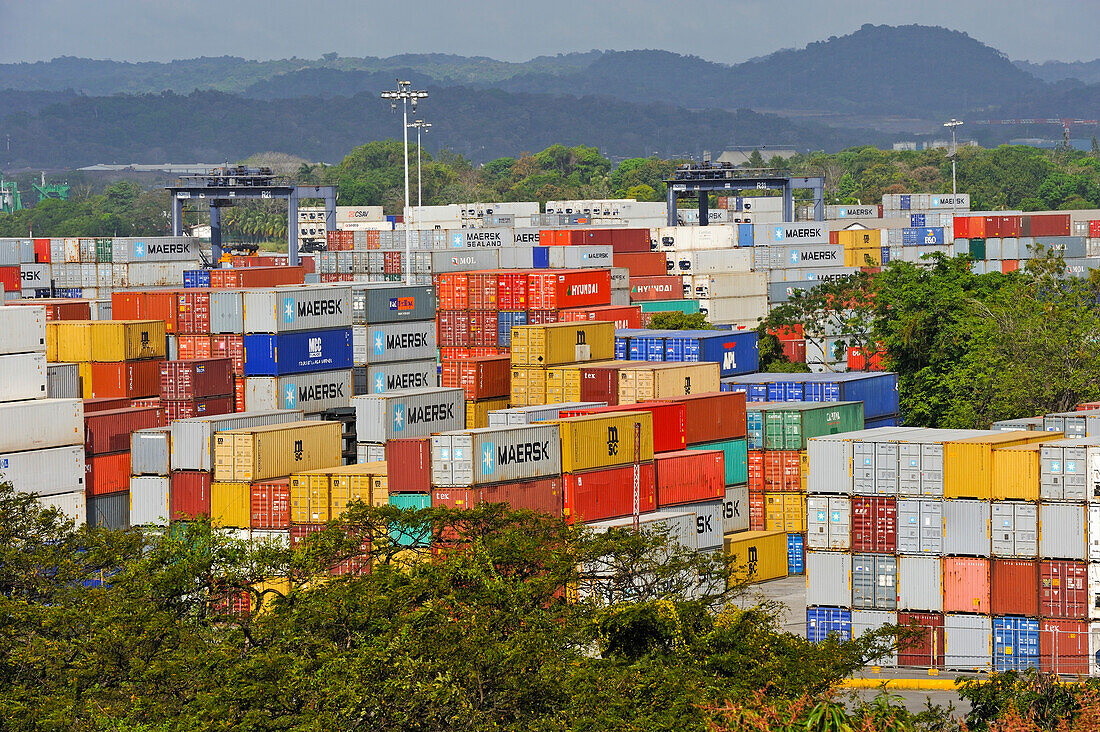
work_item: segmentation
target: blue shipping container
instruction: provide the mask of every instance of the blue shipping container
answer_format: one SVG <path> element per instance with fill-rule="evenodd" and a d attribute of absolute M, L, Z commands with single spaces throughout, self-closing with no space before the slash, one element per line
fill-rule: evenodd
<path fill-rule="evenodd" d="M 199 269 L 197 270 L 188 270 L 184 271 L 184 288 L 199 288 L 210 287 L 210 270 Z"/>
<path fill-rule="evenodd" d="M 781 402 L 804 401 L 804 384 L 796 381 L 777 381 L 766 385 L 766 401 L 771 402 Z"/>
<path fill-rule="evenodd" d="M 993 618 L 993 651 L 994 671 L 1020 670 L 1039 667 L 1040 652 L 1039 631 L 1039 620 L 1013 616 L 1005 616 Z"/>
<path fill-rule="evenodd" d="M 865 419 L 896 415 L 899 411 L 898 376 L 893 372 L 844 372 L 832 374 L 815 374 L 805 375 L 804 401 L 826 402 L 849 401 L 860 401 L 864 403 Z"/>
<path fill-rule="evenodd" d="M 721 377 L 725 377 L 756 372 L 759 367 L 758 336 L 755 331 L 678 331 L 668 335 L 665 339 L 665 360 L 681 362 L 714 362 L 719 364 Z"/>
<path fill-rule="evenodd" d="M 304 372 L 348 369 L 352 368 L 352 328 L 345 328 L 275 334 L 257 334 L 245 335 L 243 339 L 245 358 L 244 370 L 246 376 L 277 376 Z"/>
<path fill-rule="evenodd" d="M 754 246 L 754 225 L 750 223 L 742 223 L 737 225 L 738 226 L 737 235 L 737 247 L 749 247 Z"/>
<path fill-rule="evenodd" d="M 865 420 L 865 429 L 871 429 L 883 427 L 892 427 L 901 425 L 901 419 L 899 415 L 890 415 L 869 420 Z"/>
<path fill-rule="evenodd" d="M 765 442 L 763 413 L 758 410 L 748 410 L 746 414 L 747 420 L 747 450 L 763 450 Z"/>
<path fill-rule="evenodd" d="M 851 611 L 846 609 L 826 607 L 812 607 L 807 609 L 807 638 L 812 642 L 820 642 L 825 640 L 827 636 L 834 633 L 838 635 L 841 640 L 851 640 L 852 629 L 851 624 Z"/>
<path fill-rule="evenodd" d="M 903 246 L 923 246 L 942 245 L 946 241 L 943 227 L 922 227 L 920 228 L 906 228 L 902 229 L 902 242 Z"/>
<path fill-rule="evenodd" d="M 889 247 L 885 247 L 881 247 L 880 258 L 880 263 L 884 265 L 890 262 L 890 251 Z"/>
<path fill-rule="evenodd" d="M 911 210 L 911 194 L 901 194 L 900 199 L 899 206 L 900 210 Z"/>
<path fill-rule="evenodd" d="M 804 537 L 800 534 L 788 534 L 788 574 L 798 575 L 803 574 L 805 570 L 804 563 Z"/>
<path fill-rule="evenodd" d="M 533 268 L 544 269 L 549 268 L 549 255 L 550 251 L 549 247 L 537 246 L 533 248 L 532 255 L 532 264 Z"/>
<path fill-rule="evenodd" d="M 527 311 L 500 311 L 498 314 L 498 345 L 506 347 L 510 346 L 511 340 L 511 328 L 514 326 L 522 326 L 527 324 Z"/>
<path fill-rule="evenodd" d="M 925 214 L 921 213 L 922 214 L 910 214 L 910 226 L 914 228 L 923 228 L 926 224 L 926 218 Z"/>
<path fill-rule="evenodd" d="M 615 341 L 615 360 L 628 360 L 628 343 L 629 339 L 625 337 L 616 336 Z"/>

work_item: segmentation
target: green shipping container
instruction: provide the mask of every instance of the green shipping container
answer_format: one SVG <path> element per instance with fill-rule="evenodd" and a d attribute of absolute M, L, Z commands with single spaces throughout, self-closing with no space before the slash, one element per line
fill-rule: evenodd
<path fill-rule="evenodd" d="M 764 448 L 768 450 L 786 450 L 799 451 L 807 449 L 807 442 L 810 438 L 854 431 L 864 429 L 863 402 L 790 402 L 769 404 L 766 408 L 755 410 L 763 414 Z"/>
<path fill-rule="evenodd" d="M 969 255 L 972 259 L 979 260 L 986 260 L 986 239 L 969 239 Z"/>
<path fill-rule="evenodd" d="M 402 546 L 428 547 L 430 540 L 430 530 L 426 525 L 422 532 L 417 532 L 411 527 L 390 529 L 390 540 Z M 391 493 L 389 497 L 389 505 L 405 510 L 420 510 L 431 507 L 431 498 L 430 494 L 409 493 L 405 494 Z"/>
<path fill-rule="evenodd" d="M 96 254 L 96 263 L 113 263 L 113 239 L 107 238 L 100 238 L 95 240 Z"/>
<path fill-rule="evenodd" d="M 748 479 L 747 472 L 747 443 L 745 439 L 736 439 L 691 445 L 686 448 L 690 450 L 721 450 L 724 454 L 725 476 L 725 482 L 727 486 L 747 483 Z"/>
<path fill-rule="evenodd" d="M 641 301 L 631 304 L 636 304 L 640 306 L 641 312 L 646 313 L 669 312 L 681 312 L 685 314 L 694 314 L 700 312 L 699 303 L 697 300 L 667 300 L 663 301 Z"/>

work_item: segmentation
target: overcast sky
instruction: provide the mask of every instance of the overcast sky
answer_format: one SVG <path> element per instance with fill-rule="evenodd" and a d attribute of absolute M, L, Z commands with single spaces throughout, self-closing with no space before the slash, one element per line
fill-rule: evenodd
<path fill-rule="evenodd" d="M 0 62 L 45 60 L 62 55 L 135 61 L 229 55 L 258 59 L 297 57 L 315 58 L 331 50 L 347 56 L 386 56 L 411 52 L 440 52 L 518 61 L 536 56 L 594 49 L 662 49 L 729 63 L 851 32 L 864 23 L 939 25 L 962 31 L 1018 60 L 1089 60 L 1100 57 L 1094 34 L 1100 19 L 1100 2 L 1089 0 L 684 0 L 480 0 L 472 3 L 453 0 L 33 0 L 0 0 Z M 862 58 L 869 72 L 873 74 L 873 62 Z"/>

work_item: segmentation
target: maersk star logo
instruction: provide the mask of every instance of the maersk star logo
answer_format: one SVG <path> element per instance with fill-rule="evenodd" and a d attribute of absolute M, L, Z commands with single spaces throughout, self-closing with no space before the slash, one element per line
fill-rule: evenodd
<path fill-rule="evenodd" d="M 384 337 L 382 331 L 375 331 L 374 336 L 374 353 L 377 355 L 383 354 L 384 350 Z"/>
<path fill-rule="evenodd" d="M 286 408 L 293 409 L 296 405 L 296 385 L 292 383 L 286 384 L 285 399 Z"/>
<path fill-rule="evenodd" d="M 775 227 L 774 232 L 774 239 L 777 241 L 782 241 L 784 238 L 784 232 L 783 227 Z"/>
<path fill-rule="evenodd" d="M 143 258 L 146 254 L 146 246 L 144 242 L 135 242 L 134 247 L 134 253 L 135 257 Z"/>
<path fill-rule="evenodd" d="M 405 405 L 399 404 L 394 406 L 394 424 L 393 426 L 394 432 L 398 432 L 403 431 L 405 424 Z"/>
<path fill-rule="evenodd" d="M 482 458 L 483 468 L 483 473 L 490 474 L 494 472 L 495 468 L 495 458 L 494 460 L 495 446 L 491 443 L 487 443 L 483 448 L 483 454 Z"/>
<path fill-rule="evenodd" d="M 384 392 L 384 374 L 380 373 L 376 375 L 374 387 L 374 393 L 380 393 Z"/>
<path fill-rule="evenodd" d="M 452 235 L 452 247 L 457 248 L 463 248 L 463 235 L 460 233 L 456 233 Z"/>
<path fill-rule="evenodd" d="M 296 317 L 295 301 L 292 297 L 284 298 L 284 321 L 289 323 L 294 321 Z"/>
<path fill-rule="evenodd" d="M 794 249 L 790 254 L 791 263 L 795 264 L 799 263 L 799 251 Z"/>

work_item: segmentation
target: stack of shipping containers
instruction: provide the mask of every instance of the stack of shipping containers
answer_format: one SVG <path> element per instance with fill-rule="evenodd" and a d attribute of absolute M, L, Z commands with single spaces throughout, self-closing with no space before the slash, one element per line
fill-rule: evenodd
<path fill-rule="evenodd" d="M 438 386 L 437 364 L 436 305 L 435 289 L 430 285 L 401 286 L 397 285 L 355 285 L 352 289 L 354 367 L 353 374 L 353 394 L 362 394 Z"/>

